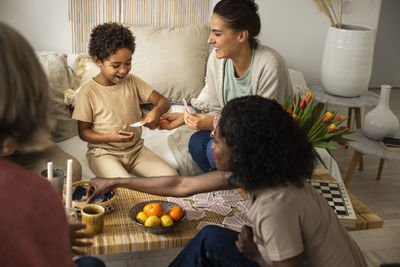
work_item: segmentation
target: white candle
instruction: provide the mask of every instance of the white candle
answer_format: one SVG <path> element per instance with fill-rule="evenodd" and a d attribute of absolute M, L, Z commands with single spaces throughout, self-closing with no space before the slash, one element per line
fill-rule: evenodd
<path fill-rule="evenodd" d="M 66 186 L 66 208 L 71 208 L 72 206 L 72 159 L 69 159 L 67 162 L 67 169 Z"/>
<path fill-rule="evenodd" d="M 49 182 L 52 183 L 53 183 L 53 162 L 48 162 L 47 165 L 47 177 Z"/>

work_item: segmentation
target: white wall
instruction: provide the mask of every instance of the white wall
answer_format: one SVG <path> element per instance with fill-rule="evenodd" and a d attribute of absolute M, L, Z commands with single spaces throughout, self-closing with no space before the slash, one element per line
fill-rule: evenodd
<path fill-rule="evenodd" d="M 289 66 L 303 72 L 309 85 L 320 83 L 320 63 L 326 34 L 329 22 L 325 15 L 317 10 L 312 0 L 255 0 L 259 4 L 262 23 L 262 33 L 260 37 L 261 42 L 278 50 L 286 59 Z M 49 50 L 71 52 L 72 48 L 71 28 L 68 18 L 68 0 L 38 0 L 34 1 L 20 0 L 0 0 L 0 20 L 6 22 L 21 32 L 31 43 L 36 50 Z M 378 23 L 381 0 L 349 0 L 350 5 L 343 21 L 347 23 L 364 24 L 376 27 Z M 384 79 L 388 83 L 399 81 L 399 76 L 374 66 L 371 84 Z M 390 30 L 398 29 L 399 23 L 393 25 L 387 21 L 385 29 Z M 388 51 L 384 39 L 380 47 L 385 50 L 385 55 L 391 55 L 396 51 Z M 374 61 L 381 65 L 386 64 L 375 58 Z M 212 5 L 218 0 L 210 0 Z M 400 1 L 396 0 L 390 0 L 395 3 Z M 375 55 L 381 55 L 375 50 Z M 397 36 L 396 43 L 400 43 Z M 394 50 L 393 45 L 389 48 Z"/>
<path fill-rule="evenodd" d="M 316 84 L 320 84 L 320 68 L 324 44 L 327 31 L 330 24 L 326 15 L 318 11 L 312 0 L 258 0 L 262 26 L 261 42 L 279 51 L 285 58 L 289 66 L 301 71 L 305 76 L 308 85 Z M 343 17 L 343 23 L 370 25 L 376 28 L 378 21 L 380 5 L 380 0 L 350 0 L 346 13 Z"/>
<path fill-rule="evenodd" d="M 381 12 L 376 40 L 374 56 L 373 68 L 370 85 L 375 87 L 384 84 L 389 84 L 393 86 L 400 87 L 400 12 L 400 0 L 384 0 L 382 3 Z"/>
<path fill-rule="evenodd" d="M 28 40 L 31 43 L 35 50 L 46 51 L 55 51 L 72 52 L 72 44 L 71 27 L 68 18 L 68 0 L 0 0 L 0 20 L 7 23 L 22 33 Z"/>

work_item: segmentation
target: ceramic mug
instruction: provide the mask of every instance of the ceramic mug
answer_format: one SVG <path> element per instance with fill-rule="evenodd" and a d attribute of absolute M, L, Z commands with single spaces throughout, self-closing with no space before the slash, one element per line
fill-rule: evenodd
<path fill-rule="evenodd" d="M 104 216 L 105 210 L 102 206 L 94 204 L 90 204 L 81 209 L 82 223 L 87 225 L 85 229 L 83 230 L 88 233 L 95 234 L 102 232 L 104 225 Z"/>
<path fill-rule="evenodd" d="M 64 183 L 64 177 L 65 179 L 64 172 L 64 171 L 60 169 L 54 168 L 53 171 L 53 179 L 52 183 L 56 190 L 60 195 L 62 195 Z M 47 174 L 47 169 L 41 172 L 41 176 L 42 176 L 47 179 L 48 175 Z"/>

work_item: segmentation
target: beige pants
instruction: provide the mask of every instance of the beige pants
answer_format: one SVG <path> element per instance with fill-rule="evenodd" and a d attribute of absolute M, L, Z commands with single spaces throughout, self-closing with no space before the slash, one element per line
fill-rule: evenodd
<path fill-rule="evenodd" d="M 113 178 L 120 177 L 130 177 L 133 175 L 142 177 L 161 176 L 174 176 L 178 175 L 176 171 L 163 160 L 146 147 L 143 145 L 139 150 L 135 149 L 129 152 L 121 151 L 110 151 L 105 149 L 99 148 L 90 149 L 87 154 L 89 164 L 93 172 L 99 177 Z"/>
<path fill-rule="evenodd" d="M 31 170 L 39 174 L 43 170 L 47 169 L 47 162 L 53 161 L 53 167 L 60 169 L 64 171 L 65 177 L 67 173 L 67 160 L 72 158 L 73 162 L 73 169 L 72 176 L 73 182 L 81 180 L 82 173 L 82 169 L 81 165 L 78 160 L 73 157 L 69 154 L 63 151 L 62 149 L 55 145 L 54 145 L 43 151 L 39 152 L 27 153 L 16 153 L 9 156 L 6 158 L 16 163 L 24 168 Z"/>

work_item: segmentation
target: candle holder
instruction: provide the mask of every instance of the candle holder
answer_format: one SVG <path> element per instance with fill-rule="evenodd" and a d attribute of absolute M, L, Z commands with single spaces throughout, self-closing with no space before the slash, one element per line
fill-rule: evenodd
<path fill-rule="evenodd" d="M 65 210 L 68 221 L 69 224 L 78 223 L 78 215 L 76 213 L 74 208 L 65 208 Z"/>

